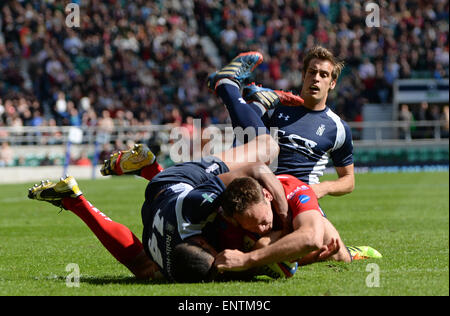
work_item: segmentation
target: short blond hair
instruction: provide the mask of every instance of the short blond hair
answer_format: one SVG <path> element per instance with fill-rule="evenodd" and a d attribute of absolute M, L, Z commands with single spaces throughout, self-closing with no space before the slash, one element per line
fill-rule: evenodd
<path fill-rule="evenodd" d="M 339 60 L 335 57 L 331 51 L 321 46 L 315 46 L 309 50 L 306 54 L 303 60 L 303 73 L 306 72 L 312 59 L 317 59 L 330 61 L 333 65 L 332 78 L 333 80 L 337 80 L 342 71 L 344 67 L 344 62 Z"/>

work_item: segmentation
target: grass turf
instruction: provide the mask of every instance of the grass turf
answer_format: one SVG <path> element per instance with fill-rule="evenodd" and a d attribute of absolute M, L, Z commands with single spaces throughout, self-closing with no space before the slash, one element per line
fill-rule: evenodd
<path fill-rule="evenodd" d="M 286 296 L 309 295 L 449 295 L 449 172 L 437 173 L 360 174 L 356 175 L 356 189 L 352 194 L 340 197 L 326 197 L 320 201 L 322 208 L 339 231 L 345 243 L 349 245 L 370 245 L 382 253 L 384 258 L 377 260 L 357 261 L 350 264 L 332 263 L 321 263 L 300 268 L 292 279 L 274 280 L 267 277 L 259 277 L 250 282 L 232 282 L 201 284 L 171 284 L 163 282 L 136 281 L 128 270 L 119 264 L 105 249 L 79 218 L 69 212 L 64 211 L 58 214 L 58 209 L 48 203 L 34 201 L 26 199 L 27 189 L 33 184 L 0 185 L 0 295 L 147 295 L 170 296 Z M 140 212 L 146 181 L 140 178 L 123 177 L 114 179 L 78 182 L 88 200 L 114 220 L 128 226 L 139 237 L 142 230 Z M 66 287 L 66 277 L 72 272 L 65 269 L 69 263 L 76 263 L 79 267 L 81 275 L 79 287 Z M 379 283 L 371 288 L 366 281 L 376 281 L 373 267 L 378 268 Z"/>

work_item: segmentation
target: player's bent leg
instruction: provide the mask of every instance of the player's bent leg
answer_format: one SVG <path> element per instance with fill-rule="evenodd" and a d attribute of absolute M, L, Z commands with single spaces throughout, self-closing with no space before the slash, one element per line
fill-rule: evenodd
<path fill-rule="evenodd" d="M 115 222 L 85 199 L 83 195 L 77 198 L 65 198 L 61 201 L 65 209 L 69 210 L 83 220 L 100 241 L 117 260 L 122 263 L 126 263 L 136 256 L 142 249 L 142 245 L 136 236 L 126 227 L 119 223 Z"/>
<path fill-rule="evenodd" d="M 255 162 L 261 162 L 267 165 L 269 165 L 276 161 L 280 149 L 276 141 L 268 134 L 263 134 L 258 136 L 248 143 L 235 147 L 214 155 L 226 164 L 230 171 L 238 169 L 248 163 Z"/>
<path fill-rule="evenodd" d="M 250 52 L 241 54 L 233 60 L 230 64 L 226 66 L 220 71 L 210 76 L 208 80 L 209 87 L 213 89 L 225 105 L 229 113 L 235 134 L 235 140 L 237 144 L 243 144 L 252 140 L 256 137 L 262 134 L 270 134 L 270 132 L 261 120 L 261 113 L 250 106 L 244 100 L 240 92 L 241 83 L 244 78 L 248 77 L 255 67 L 261 63 L 263 59 L 262 55 L 258 52 Z"/>
<path fill-rule="evenodd" d="M 138 279 L 146 280 L 150 279 L 155 280 L 165 279 L 164 278 L 159 268 L 147 255 L 143 249 L 137 256 L 128 263 L 124 264 Z"/>
<path fill-rule="evenodd" d="M 111 155 L 109 159 L 105 160 L 100 172 L 103 176 L 110 175 L 115 175 L 132 174 L 139 175 L 149 180 L 155 175 L 163 169 L 156 161 L 156 157 L 145 144 L 135 144 L 133 148 L 125 151 L 120 151 Z"/>
<path fill-rule="evenodd" d="M 42 181 L 40 185 L 36 185 L 28 191 L 28 198 L 47 202 L 70 211 L 78 216 L 90 229 L 96 236 L 102 244 L 117 260 L 128 268 L 137 276 L 141 277 L 146 276 L 157 278 L 158 276 L 156 266 L 142 258 L 143 245 L 137 237 L 125 226 L 112 220 L 86 200 L 78 186 L 76 180 L 72 177 L 68 177 L 63 178 L 57 183 L 53 183 L 49 181 Z"/>
<path fill-rule="evenodd" d="M 239 86 L 228 79 L 223 79 L 219 81 L 216 91 L 218 95 L 227 109 L 228 113 L 229 113 L 232 125 L 235 130 L 239 127 L 246 131 L 250 128 L 253 128 L 252 132 L 256 135 L 260 133 L 268 133 L 264 124 L 261 119 L 261 112 L 256 111 L 244 101 L 239 90 Z"/>

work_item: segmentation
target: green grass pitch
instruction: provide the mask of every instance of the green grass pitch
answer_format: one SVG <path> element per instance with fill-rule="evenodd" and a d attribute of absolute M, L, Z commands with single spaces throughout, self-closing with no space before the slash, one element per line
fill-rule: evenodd
<path fill-rule="evenodd" d="M 32 184 L 0 185 L 0 295 L 139 295 L 180 296 L 188 295 L 231 296 L 366 295 L 449 295 L 449 172 L 433 173 L 356 174 L 356 189 L 352 194 L 341 197 L 326 197 L 320 201 L 322 207 L 338 230 L 347 245 L 371 245 L 383 254 L 383 259 L 354 262 L 350 264 L 332 263 L 322 263 L 300 268 L 292 279 L 274 280 L 267 277 L 259 277 L 250 282 L 232 282 L 201 284 L 176 284 L 136 281 L 128 270 L 119 264 L 102 246 L 81 220 L 69 212 L 61 212 L 49 203 L 33 201 L 26 198 L 27 190 Z M 80 186 L 88 200 L 113 219 L 129 227 L 137 236 L 141 236 L 140 210 L 146 183 L 143 179 L 130 177 L 91 181 L 79 181 Z M 66 278 L 73 270 L 65 271 L 69 263 L 77 263 L 81 275 L 79 287 L 67 287 Z"/>

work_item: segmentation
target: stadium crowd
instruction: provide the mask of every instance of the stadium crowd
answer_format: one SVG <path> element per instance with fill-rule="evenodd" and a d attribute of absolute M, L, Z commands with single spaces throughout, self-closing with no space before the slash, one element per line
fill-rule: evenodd
<path fill-rule="evenodd" d="M 206 82 L 207 75 L 216 69 L 214 58 L 223 64 L 241 51 L 258 50 L 264 53 L 265 61 L 256 71 L 257 82 L 271 88 L 298 91 L 302 81 L 302 59 L 305 51 L 318 43 L 330 49 L 347 64 L 338 83 L 338 88 L 329 96 L 328 105 L 346 121 L 362 121 L 362 105 L 367 102 L 386 103 L 392 101 L 392 82 L 398 78 L 449 78 L 449 17 L 447 0 L 424 1 L 414 0 L 380 1 L 380 27 L 366 27 L 365 1 L 325 0 L 314 1 L 302 0 L 271 1 L 267 0 L 228 0 L 220 1 L 198 0 L 120 1 L 78 0 L 72 2 L 80 5 L 80 27 L 66 27 L 65 0 L 19 0 L 0 2 L 0 126 L 98 126 L 103 124 L 107 127 L 152 124 L 183 124 L 188 117 L 201 118 L 204 126 L 214 123 L 227 123 L 228 117 L 221 104 L 207 91 Z M 207 37 L 217 46 L 217 54 L 201 40 Z M 418 107 L 410 110 L 417 120 L 421 111 Z M 441 107 L 438 115 L 449 116 Z"/>

